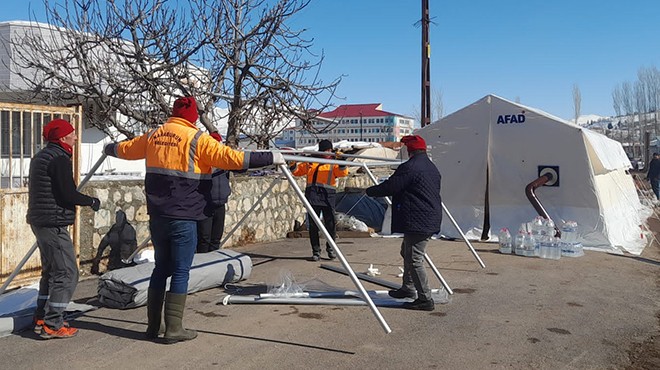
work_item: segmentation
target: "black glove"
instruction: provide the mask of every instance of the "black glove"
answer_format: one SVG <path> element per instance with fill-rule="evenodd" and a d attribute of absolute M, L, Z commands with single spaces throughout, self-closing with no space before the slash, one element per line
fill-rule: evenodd
<path fill-rule="evenodd" d="M 91 207 L 95 212 L 99 210 L 100 208 L 100 200 L 97 198 L 93 198 L 93 200 L 91 206 Z"/>
<path fill-rule="evenodd" d="M 99 262 L 97 261 L 93 261 L 93 266 L 92 264 L 91 270 L 90 272 L 95 275 L 100 275 L 99 266 Z"/>
<path fill-rule="evenodd" d="M 110 143 L 106 145 L 105 144 L 104 150 L 103 150 L 105 154 L 114 157 L 116 157 L 115 151 L 116 143 Z"/>

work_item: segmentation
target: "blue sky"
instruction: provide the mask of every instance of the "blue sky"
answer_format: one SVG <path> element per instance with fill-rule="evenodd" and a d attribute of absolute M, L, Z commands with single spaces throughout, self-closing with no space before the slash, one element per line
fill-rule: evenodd
<path fill-rule="evenodd" d="M 656 19 L 660 11 L 660 0 L 555 0 L 551 1 L 483 0 L 430 0 L 430 10 L 433 23 L 430 27 L 432 89 L 442 90 L 445 114 L 449 114 L 491 93 L 537 108 L 566 119 L 573 118 L 572 85 L 578 84 L 582 97 L 581 114 L 613 115 L 611 92 L 618 83 L 635 80 L 639 67 L 660 66 L 660 22 Z M 384 110 L 411 116 L 420 105 L 420 90 L 421 28 L 414 26 L 421 17 L 421 0 L 312 0 L 309 6 L 290 20 L 294 29 L 306 28 L 306 37 L 314 37 L 315 51 L 324 52 L 326 57 L 321 75 L 327 82 L 340 75 L 346 75 L 337 93 L 345 100 L 337 100 L 335 104 L 382 103 Z M 35 10 L 38 18 L 43 4 L 39 1 L 5 1 L 0 21 L 28 18 L 28 6 Z"/>

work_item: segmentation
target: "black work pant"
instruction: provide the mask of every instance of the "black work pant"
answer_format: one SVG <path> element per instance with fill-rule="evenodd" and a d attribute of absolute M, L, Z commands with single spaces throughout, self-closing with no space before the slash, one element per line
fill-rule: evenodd
<path fill-rule="evenodd" d="M 322 212 L 325 229 L 326 228 L 333 240 L 336 239 L 336 223 L 335 219 L 334 208 L 329 206 L 323 206 L 311 205 L 317 216 L 321 217 Z M 320 255 L 319 228 L 314 221 L 311 215 L 308 215 L 309 231 L 310 242 L 312 247 L 313 254 Z M 326 239 L 326 251 L 330 253 L 335 251 Z"/>
<path fill-rule="evenodd" d="M 217 250 L 219 249 L 221 240 L 224 232 L 225 215 L 226 211 L 225 204 L 217 208 L 212 216 L 197 222 L 198 241 L 196 251 L 198 253 L 205 253 Z"/>
<path fill-rule="evenodd" d="M 63 314 L 71 299 L 78 283 L 79 274 L 74 247 L 68 231 L 66 227 L 48 227 L 30 226 L 36 238 L 40 253 L 42 268 L 37 304 L 36 317 L 44 319 L 46 325 L 56 331 L 63 326 Z"/>

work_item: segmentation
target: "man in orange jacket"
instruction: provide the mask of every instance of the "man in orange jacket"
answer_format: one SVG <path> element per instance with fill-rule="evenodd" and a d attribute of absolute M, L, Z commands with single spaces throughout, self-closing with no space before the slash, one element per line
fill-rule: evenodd
<path fill-rule="evenodd" d="M 149 283 L 147 306 L 148 325 L 146 335 L 150 339 L 156 339 L 159 333 L 164 299 L 165 303 L 165 343 L 171 343 L 194 339 L 197 335 L 196 331 L 182 328 L 182 320 L 188 288 L 189 273 L 197 243 L 197 221 L 209 217 L 204 212 L 210 199 L 211 176 L 213 167 L 230 170 L 238 170 L 286 163 L 279 152 L 259 152 L 237 151 L 221 144 L 209 135 L 199 130 L 195 124 L 198 118 L 197 106 L 194 97 L 181 97 L 174 102 L 172 115 L 163 125 L 129 141 L 110 144 L 105 147 L 105 154 L 128 160 L 146 159 L 145 187 L 150 232 L 155 251 L 155 266 Z M 166 281 L 171 276 L 169 291 L 165 295 Z"/>
<path fill-rule="evenodd" d="M 334 240 L 336 236 L 335 206 L 336 184 L 336 178 L 347 176 L 349 172 L 347 166 L 338 166 L 338 165 L 303 162 L 304 163 L 294 164 L 291 168 L 294 176 L 307 176 L 307 185 L 305 191 L 305 196 L 318 216 L 323 215 L 324 225 Z M 309 235 L 313 253 L 312 257 L 313 261 L 320 261 L 320 253 L 319 228 L 309 215 L 308 217 L 309 229 Z M 318 145 L 321 152 L 328 152 L 329 154 L 321 158 L 334 159 L 335 155 L 332 154 L 333 144 L 328 140 L 321 140 Z M 333 260 L 336 256 L 332 246 L 326 240 L 326 249 L 329 259 Z"/>

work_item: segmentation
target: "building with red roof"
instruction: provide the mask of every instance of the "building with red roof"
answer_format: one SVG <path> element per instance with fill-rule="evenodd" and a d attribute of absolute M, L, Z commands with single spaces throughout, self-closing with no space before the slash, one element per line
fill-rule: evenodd
<path fill-rule="evenodd" d="M 303 127 L 302 121 L 297 120 L 295 130 L 295 146 L 299 148 L 317 144 L 319 140 L 327 139 L 333 142 L 344 140 L 356 142 L 386 142 L 399 141 L 401 137 L 411 134 L 414 128 L 414 119 L 400 114 L 384 111 L 380 103 L 372 103 L 370 104 L 351 104 L 341 105 L 332 111 L 322 113 L 312 120 L 313 130 L 308 130 Z"/>

